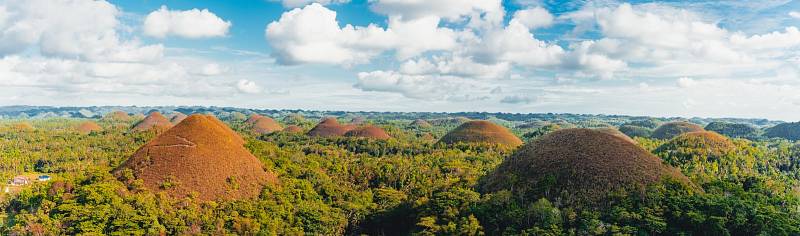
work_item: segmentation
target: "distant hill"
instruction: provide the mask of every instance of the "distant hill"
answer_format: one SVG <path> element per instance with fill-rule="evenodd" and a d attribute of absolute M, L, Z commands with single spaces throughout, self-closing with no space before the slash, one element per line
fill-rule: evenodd
<path fill-rule="evenodd" d="M 678 122 L 673 122 L 665 123 L 661 125 L 656 129 L 655 129 L 651 135 L 652 138 L 661 139 L 670 139 L 679 135 L 690 132 L 704 131 L 703 127 L 699 126 L 699 125 L 687 122 L 680 121 Z"/>
<path fill-rule="evenodd" d="M 800 140 L 800 122 L 793 122 L 791 123 L 787 123 L 779 124 L 775 126 L 765 129 L 764 134 L 765 137 L 774 138 L 783 138 L 789 140 L 795 141 Z"/>
<path fill-rule="evenodd" d="M 734 138 L 753 138 L 759 135 L 759 129 L 747 124 L 740 123 L 720 122 L 712 122 L 705 126 L 705 130 L 713 131 L 726 136 Z"/>
<path fill-rule="evenodd" d="M 469 121 L 462 124 L 442 137 L 439 141 L 440 143 L 451 144 L 462 142 L 465 143 L 486 143 L 499 144 L 513 146 L 520 146 L 523 142 L 506 128 L 488 121 Z"/>

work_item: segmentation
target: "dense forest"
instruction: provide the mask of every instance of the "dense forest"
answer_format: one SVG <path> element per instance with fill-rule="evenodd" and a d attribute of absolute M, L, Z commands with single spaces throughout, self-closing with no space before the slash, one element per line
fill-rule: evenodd
<path fill-rule="evenodd" d="M 540 115 L 533 118 L 524 115 L 450 114 L 312 113 L 297 111 L 257 112 L 275 119 L 281 127 L 294 125 L 305 131 L 312 130 L 323 116 L 336 116 L 343 125 L 352 122 L 382 128 L 392 138 L 380 139 L 351 136 L 314 137 L 301 132 L 254 132 L 244 111 L 181 109 L 185 113 L 209 113 L 215 115 L 244 138 L 244 147 L 278 178 L 278 184 L 266 185 L 255 198 L 206 201 L 196 196 L 177 198 L 122 179 L 113 172 L 146 143 L 164 130 L 134 132 L 130 129 L 143 118 L 113 119 L 84 110 L 88 118 L 63 117 L 35 118 L 19 116 L 20 111 L 0 121 L 0 177 L 9 180 L 19 175 L 32 173 L 52 176 L 52 180 L 37 182 L 3 195 L 0 235 L 96 234 L 131 235 L 233 234 L 238 235 L 633 235 L 800 235 L 800 149 L 793 136 L 782 138 L 774 128 L 763 135 L 775 122 L 760 120 L 749 121 L 602 116 Z M 687 181 L 665 179 L 636 190 L 603 193 L 602 200 L 565 202 L 559 194 L 581 199 L 584 191 L 549 193 L 561 179 L 544 180 L 530 184 L 499 188 L 486 188 L 503 163 L 523 149 L 542 147 L 528 145 L 553 133 L 572 128 L 617 129 L 631 138 L 629 146 L 642 149 L 686 177 Z M 470 119 L 481 119 L 505 127 L 527 144 L 521 147 L 487 142 L 436 142 Z M 692 122 L 712 132 L 703 131 L 661 139 L 651 137 L 652 133 L 671 121 Z M 75 129 L 88 121 L 96 122 L 102 129 L 80 132 Z M 517 179 L 537 170 L 522 169 L 523 173 L 505 178 Z"/>

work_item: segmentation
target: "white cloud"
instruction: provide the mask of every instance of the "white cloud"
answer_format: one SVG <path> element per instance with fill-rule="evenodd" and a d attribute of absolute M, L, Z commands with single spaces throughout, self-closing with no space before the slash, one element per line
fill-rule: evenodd
<path fill-rule="evenodd" d="M 460 57 L 456 56 L 452 57 L 447 57 L 433 56 L 432 61 L 425 58 L 414 60 L 408 60 L 401 65 L 399 71 L 405 74 L 414 75 L 436 74 L 441 75 L 449 75 L 466 77 L 471 78 L 479 78 L 492 79 L 505 78 L 508 73 L 511 69 L 510 63 L 504 62 L 488 65 L 475 62 L 469 58 Z"/>
<path fill-rule="evenodd" d="M 677 82 L 678 87 L 683 88 L 690 88 L 696 86 L 697 82 L 693 79 L 686 77 L 682 77 L 678 79 Z"/>
<path fill-rule="evenodd" d="M 494 63 L 505 61 L 514 63 L 523 66 L 549 66 L 561 64 L 561 58 L 564 54 L 564 50 L 560 46 L 546 43 L 535 38 L 526 26 L 516 21 L 512 20 L 505 28 L 486 33 L 482 39 L 479 45 L 473 45 L 470 48 L 476 56 L 478 61 Z"/>
<path fill-rule="evenodd" d="M 408 75 L 393 71 L 374 71 L 370 72 L 362 72 L 358 74 L 358 82 L 353 86 L 364 91 L 369 91 L 399 93 L 406 97 L 410 98 L 426 100 L 437 100 L 458 101 L 481 100 L 488 99 L 488 94 L 491 93 L 492 88 L 489 84 L 479 83 L 481 82 L 454 76 L 428 75 Z"/>
<path fill-rule="evenodd" d="M 151 61 L 159 59 L 163 54 L 163 45 L 143 45 L 135 40 L 121 40 L 117 32 L 121 25 L 117 19 L 121 12 L 113 5 L 104 1 L 76 0 L 58 1 L 36 0 L 10 0 L 2 3 L 4 15 L 0 23 L 0 55 L 5 55 L 17 53 L 36 46 L 43 55 L 97 61 L 111 61 L 128 62 Z"/>
<path fill-rule="evenodd" d="M 338 4 L 347 3 L 351 1 L 349 0 L 281 0 L 282 5 L 287 8 L 291 8 L 302 7 L 306 5 L 314 3 L 318 3 L 323 5 L 334 4 Z"/>
<path fill-rule="evenodd" d="M 392 17 L 400 17 L 405 20 L 409 20 L 433 16 L 441 18 L 451 22 L 460 22 L 470 20 L 469 25 L 476 28 L 500 24 L 503 21 L 504 11 L 500 0 L 473 0 L 469 1 L 457 0 L 439 0 L 435 1 L 415 0 L 375 0 L 371 2 L 371 9 L 375 12 Z"/>
<path fill-rule="evenodd" d="M 280 62 L 286 64 L 317 63 L 350 65 L 363 63 L 385 51 L 395 50 L 398 58 L 402 59 L 409 58 L 430 50 L 443 50 L 455 48 L 455 35 L 452 30 L 438 27 L 439 19 L 435 17 L 425 17 L 407 21 L 391 18 L 387 30 L 372 24 L 365 27 L 346 25 L 340 28 L 334 11 L 330 10 L 319 4 L 314 3 L 303 8 L 297 8 L 283 14 L 279 20 L 271 23 L 267 26 L 265 35 Z"/>
<path fill-rule="evenodd" d="M 237 89 L 242 92 L 247 93 L 255 94 L 256 93 L 260 93 L 263 89 L 253 81 L 247 80 L 239 80 L 236 85 Z"/>
<path fill-rule="evenodd" d="M 219 75 L 225 72 L 226 69 L 216 63 L 210 63 L 203 65 L 199 72 L 200 75 L 210 76 L 214 76 Z"/>
<path fill-rule="evenodd" d="M 788 14 L 790 17 L 800 19 L 800 12 L 794 11 L 789 12 Z"/>
<path fill-rule="evenodd" d="M 540 28 L 549 26 L 553 24 L 554 18 L 552 14 L 544 8 L 540 7 L 533 8 L 522 10 L 517 11 L 514 13 L 513 20 L 516 20 L 530 29 Z"/>
<path fill-rule="evenodd" d="M 149 13 L 145 19 L 143 28 L 146 35 L 159 38 L 163 38 L 172 35 L 187 38 L 198 38 L 221 37 L 227 35 L 229 29 L 232 24 L 230 21 L 225 21 L 207 9 L 200 10 L 194 9 L 184 11 L 170 10 L 166 6 L 162 5 L 160 9 Z"/>

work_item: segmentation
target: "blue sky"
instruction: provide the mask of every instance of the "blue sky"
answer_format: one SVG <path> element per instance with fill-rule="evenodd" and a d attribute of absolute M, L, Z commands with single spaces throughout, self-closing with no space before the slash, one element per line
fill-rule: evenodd
<path fill-rule="evenodd" d="M 0 105 L 197 105 L 328 110 L 418 111 L 563 112 L 693 117 L 753 117 L 790 120 L 799 120 L 800 90 L 800 1 L 651 1 L 451 0 L 431 1 L 403 0 L 281 0 L 188 1 L 0 0 Z"/>

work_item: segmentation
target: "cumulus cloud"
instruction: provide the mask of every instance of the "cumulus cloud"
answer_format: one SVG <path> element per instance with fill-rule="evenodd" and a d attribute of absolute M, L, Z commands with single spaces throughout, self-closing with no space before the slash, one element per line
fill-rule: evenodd
<path fill-rule="evenodd" d="M 474 27 L 485 27 L 501 23 L 505 13 L 500 0 L 474 0 L 470 1 L 456 0 L 423 1 L 417 0 L 376 0 L 371 3 L 371 9 L 375 12 L 392 17 L 400 17 L 406 20 L 428 17 L 432 16 L 442 18 L 451 22 L 461 22 L 469 20 L 469 26 Z"/>
<path fill-rule="evenodd" d="M 363 63 L 385 51 L 395 50 L 398 57 L 402 59 L 415 56 L 426 51 L 450 49 L 455 47 L 455 36 L 452 30 L 438 27 L 440 18 L 432 17 L 425 17 L 407 21 L 391 18 L 387 30 L 373 24 L 364 27 L 348 25 L 341 27 L 336 19 L 336 12 L 316 3 L 283 13 L 279 20 L 271 23 L 267 26 L 265 34 L 268 41 L 274 50 L 279 62 L 286 64 L 317 63 L 349 65 Z"/>
<path fill-rule="evenodd" d="M 476 81 L 455 76 L 431 75 L 410 75 L 401 73 L 394 71 L 374 71 L 370 72 L 362 72 L 358 74 L 358 82 L 353 86 L 364 91 L 389 92 L 402 94 L 404 96 L 410 98 L 426 100 L 467 101 L 471 100 L 483 100 L 488 99 L 488 95 L 492 89 L 488 84 L 484 84 Z"/>
<path fill-rule="evenodd" d="M 540 7 L 536 7 L 534 8 L 516 11 L 514 14 L 513 19 L 531 29 L 539 28 L 543 27 L 547 27 L 553 24 L 554 18 L 552 14 L 544 8 Z"/>
<path fill-rule="evenodd" d="M 236 87 L 239 91 L 252 94 L 259 93 L 262 91 L 262 88 L 257 84 L 253 81 L 247 80 L 240 80 L 236 83 Z"/>
<path fill-rule="evenodd" d="M 788 14 L 790 17 L 800 19 L 800 12 L 794 11 L 789 12 Z"/>
<path fill-rule="evenodd" d="M 161 58 L 163 54 L 163 45 L 143 45 L 135 40 L 122 40 L 117 32 L 120 24 L 117 18 L 121 13 L 114 5 L 104 1 L 77 0 L 61 1 L 33 0 L 10 0 L 0 3 L 4 18 L 0 22 L 0 55 L 7 55 L 17 53 L 36 46 L 43 55 L 95 61 L 108 61 L 129 62 L 152 61 Z"/>
<path fill-rule="evenodd" d="M 292 8 L 301 7 L 309 4 L 316 3 L 324 5 L 333 4 L 338 4 L 347 3 L 351 1 L 349 0 L 280 0 L 280 1 L 284 7 L 288 8 Z"/>
<path fill-rule="evenodd" d="M 200 10 L 194 9 L 184 11 L 170 10 L 166 6 L 162 5 L 160 9 L 152 12 L 145 17 L 143 29 L 145 34 L 153 37 L 162 38 L 172 35 L 187 38 L 197 38 L 220 37 L 225 36 L 232 25 L 230 21 L 225 21 L 207 9 Z"/>

